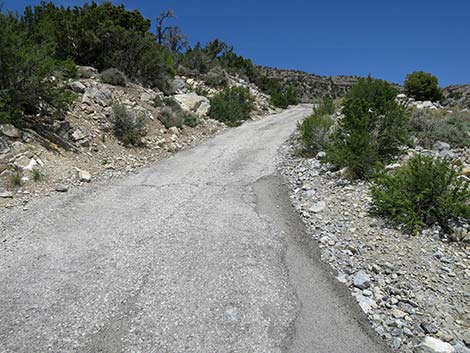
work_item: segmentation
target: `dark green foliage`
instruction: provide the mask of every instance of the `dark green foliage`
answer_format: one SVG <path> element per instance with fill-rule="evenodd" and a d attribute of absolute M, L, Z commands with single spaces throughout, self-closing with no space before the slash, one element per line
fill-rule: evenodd
<path fill-rule="evenodd" d="M 384 81 L 370 78 L 360 80 L 350 91 L 345 98 L 343 113 L 344 117 L 339 121 L 339 125 L 332 137 L 332 142 L 328 148 L 326 161 L 330 162 L 340 167 L 347 167 L 352 177 L 357 178 L 367 177 L 379 164 L 386 163 L 399 153 L 402 145 L 408 142 L 408 118 L 405 108 L 396 102 L 396 92 L 391 85 Z"/>
<path fill-rule="evenodd" d="M 424 226 L 438 223 L 446 232 L 450 232 L 450 222 L 462 220 L 470 221 L 470 183 L 458 177 L 458 172 L 451 167 L 447 161 L 435 159 L 427 156 L 417 155 L 409 160 L 407 164 L 389 174 L 384 173 L 375 180 L 375 184 L 372 188 L 372 196 L 374 204 L 373 213 L 385 216 L 397 224 L 403 224 L 407 230 L 414 234 L 421 230 Z"/>
<path fill-rule="evenodd" d="M 165 107 L 163 108 L 162 108 L 158 117 L 158 118 L 166 128 L 175 127 L 182 128 L 185 121 L 185 115 L 179 112 L 175 112 L 175 110 L 170 107 Z"/>
<path fill-rule="evenodd" d="M 23 125 L 27 122 L 32 123 L 33 119 L 37 120 L 46 115 L 51 119 L 64 114 L 71 99 L 71 95 L 57 85 L 57 81 L 52 78 L 58 67 L 58 62 L 49 56 L 47 48 L 36 44 L 22 29 L 21 25 L 16 17 L 10 14 L 0 14 L 0 122 L 9 122 L 19 126 Z"/>
<path fill-rule="evenodd" d="M 95 67 L 101 71 L 112 67 L 124 72 L 129 78 L 150 87 L 166 88 L 169 81 L 175 73 L 172 56 L 169 50 L 155 42 L 155 36 L 149 32 L 150 28 L 150 21 L 144 18 L 138 10 L 130 11 L 126 10 L 123 5 L 115 5 L 110 2 L 85 4 L 81 7 L 68 8 L 56 6 L 52 3 L 44 2 L 34 7 L 27 7 L 21 21 L 23 27 L 34 42 L 39 44 L 44 48 L 57 60 L 71 59 L 77 64 Z"/>
<path fill-rule="evenodd" d="M 428 73 L 421 71 L 417 71 L 407 75 L 404 85 L 408 95 L 418 100 L 423 101 L 427 100 L 434 101 L 439 101 L 442 97 L 442 92 L 438 85 L 438 78 L 430 73 Z"/>
<path fill-rule="evenodd" d="M 132 145 L 137 146 L 142 144 L 142 139 L 140 138 L 144 135 L 146 126 L 146 119 L 144 115 L 139 115 L 135 116 L 128 111 L 124 105 L 117 104 L 113 106 L 113 130 L 116 137 L 120 140 L 126 145 Z"/>
<path fill-rule="evenodd" d="M 271 97 L 271 101 L 274 106 L 285 109 L 290 105 L 295 105 L 299 103 L 298 98 L 296 90 L 293 86 L 282 87 L 282 88 L 278 90 L 274 90 L 270 92 Z"/>
<path fill-rule="evenodd" d="M 126 86 L 127 80 L 127 79 L 124 73 L 116 69 L 112 68 L 111 68 L 104 71 L 100 74 L 101 81 L 105 83 L 117 86 Z"/>
<path fill-rule="evenodd" d="M 186 112 L 184 116 L 184 125 L 191 127 L 196 127 L 198 124 L 199 126 L 199 118 L 195 113 L 187 112 Z"/>
<path fill-rule="evenodd" d="M 329 141 L 331 129 L 334 123 L 330 115 L 334 113 L 335 110 L 333 102 L 330 98 L 324 98 L 312 115 L 304 119 L 304 121 L 299 125 L 300 137 L 303 144 L 304 150 L 303 152 L 309 156 L 313 156 L 320 151 L 324 150 L 327 148 Z"/>
<path fill-rule="evenodd" d="M 431 148 L 438 141 L 446 142 L 455 147 L 470 147 L 470 112 L 453 113 L 425 111 L 426 110 L 415 110 L 411 117 L 411 129 L 413 136 L 417 138 L 417 143 L 426 148 Z"/>
<path fill-rule="evenodd" d="M 246 87 L 232 87 L 221 92 L 210 99 L 211 105 L 209 116 L 213 119 L 223 122 L 230 126 L 235 126 L 239 125 L 244 121 L 250 118 L 250 113 L 253 108 L 253 98 Z"/>

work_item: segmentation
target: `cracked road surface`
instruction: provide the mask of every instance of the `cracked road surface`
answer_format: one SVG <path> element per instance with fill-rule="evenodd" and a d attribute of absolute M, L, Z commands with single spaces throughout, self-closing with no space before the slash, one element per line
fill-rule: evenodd
<path fill-rule="evenodd" d="M 294 130 L 298 120 L 310 112 L 310 106 L 297 106 L 282 113 L 230 130 L 195 148 L 179 153 L 132 176 L 32 201 L 27 212 L 18 209 L 2 210 L 0 220 L 0 352 L 110 352 L 174 353 L 179 352 L 236 353 L 371 352 L 378 353 L 387 351 L 372 333 L 365 318 L 346 289 L 336 282 L 328 267 L 320 262 L 316 246 L 306 235 L 302 224 L 290 205 L 286 189 L 276 172 L 277 149 Z"/>

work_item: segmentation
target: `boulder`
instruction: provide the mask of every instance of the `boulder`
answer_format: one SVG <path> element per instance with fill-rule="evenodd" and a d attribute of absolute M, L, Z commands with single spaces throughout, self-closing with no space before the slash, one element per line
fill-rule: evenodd
<path fill-rule="evenodd" d="M 450 150 L 450 145 L 448 143 L 440 141 L 437 141 L 433 146 L 433 150 L 439 152 L 446 151 Z"/>
<path fill-rule="evenodd" d="M 20 138 L 21 136 L 21 132 L 11 124 L 0 124 L 0 133 L 4 135 L 5 136 L 12 138 Z"/>
<path fill-rule="evenodd" d="M 179 135 L 179 131 L 178 127 L 172 126 L 174 127 L 171 127 L 168 129 L 171 133 L 175 135 Z"/>
<path fill-rule="evenodd" d="M 89 134 L 85 129 L 81 128 L 77 128 L 72 134 L 71 136 L 72 140 L 76 142 L 77 141 L 82 140 L 88 137 L 89 135 Z"/>
<path fill-rule="evenodd" d="M 112 105 L 113 101 L 113 95 L 110 89 L 106 88 L 102 88 L 102 89 L 97 90 L 93 97 L 95 102 L 100 105 L 104 107 L 108 107 Z"/>
<path fill-rule="evenodd" d="M 421 344 L 414 348 L 413 352 L 416 353 L 454 353 L 455 349 L 448 343 L 442 341 L 438 339 L 428 336 L 427 336 Z"/>
<path fill-rule="evenodd" d="M 319 213 L 323 211 L 326 207 L 326 204 L 323 200 L 312 205 L 308 210 L 314 213 Z"/>
<path fill-rule="evenodd" d="M 371 284 L 371 280 L 369 276 L 365 271 L 361 270 L 354 275 L 353 280 L 353 285 L 358 288 L 362 289 L 366 289 L 370 287 Z"/>
<path fill-rule="evenodd" d="M 200 96 L 193 92 L 185 94 L 178 94 L 173 97 L 178 102 L 182 109 L 188 111 L 193 112 L 201 116 L 207 115 L 210 107 L 210 103 L 209 99 L 203 96 Z"/>
<path fill-rule="evenodd" d="M 23 171 L 32 171 L 35 167 L 39 165 L 38 161 L 35 160 L 37 159 L 26 157 L 28 156 L 22 155 L 13 162 L 14 166 L 19 169 Z"/>
<path fill-rule="evenodd" d="M 464 167 L 460 173 L 460 175 L 468 177 L 470 177 L 470 166 L 468 167 Z"/>
<path fill-rule="evenodd" d="M 82 83 L 79 81 L 73 81 L 68 84 L 69 88 L 73 91 L 81 94 L 85 92 L 86 88 L 86 86 Z"/>

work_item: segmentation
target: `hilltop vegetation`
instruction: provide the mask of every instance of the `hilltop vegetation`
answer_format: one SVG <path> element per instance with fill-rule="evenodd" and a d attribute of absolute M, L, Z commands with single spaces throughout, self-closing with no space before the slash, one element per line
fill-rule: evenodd
<path fill-rule="evenodd" d="M 176 74 L 205 79 L 211 85 L 224 89 L 228 83 L 227 74 L 235 75 L 257 85 L 265 92 L 273 96 L 272 104 L 282 107 L 297 103 L 297 98 L 293 89 L 263 75 L 251 61 L 236 54 L 232 47 L 217 39 L 203 46 L 199 43 L 192 47 L 187 44 L 187 37 L 179 27 L 168 25 L 168 20 L 175 16 L 172 11 L 164 11 L 157 19 L 157 27 L 152 29 L 151 20 L 144 18 L 138 10 L 129 11 L 122 5 L 115 5 L 109 2 L 98 4 L 93 2 L 71 8 L 55 5 L 51 2 L 43 2 L 37 6 L 28 6 L 20 17 L 3 11 L 0 15 L 0 52 L 1 56 L 0 77 L 0 121 L 12 123 L 17 126 L 29 125 L 33 127 L 44 121 L 63 116 L 73 98 L 63 84 L 64 80 L 77 78 L 78 73 L 75 65 L 90 66 L 102 72 L 103 82 L 123 85 L 127 80 L 169 94 L 174 93 L 175 89 L 172 85 L 172 80 Z M 117 71 L 123 74 L 117 77 Z"/>

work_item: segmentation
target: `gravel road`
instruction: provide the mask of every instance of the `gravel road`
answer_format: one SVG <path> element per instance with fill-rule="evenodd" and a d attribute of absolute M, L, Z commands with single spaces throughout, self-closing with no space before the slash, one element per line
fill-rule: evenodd
<path fill-rule="evenodd" d="M 177 154 L 132 176 L 73 190 L 31 202 L 27 211 L 17 208 L 1 211 L 0 218 L 0 352 L 83 352 L 87 353 L 108 352 L 174 353 L 179 352 L 236 353 L 327 352 L 389 352 L 371 331 L 366 320 L 347 290 L 336 281 L 328 266 L 320 262 L 317 246 L 306 236 L 302 223 L 292 207 L 283 180 L 276 174 L 277 150 L 294 130 L 298 121 L 312 110 L 310 106 L 297 106 L 282 113 L 232 129 L 197 147 Z"/>

